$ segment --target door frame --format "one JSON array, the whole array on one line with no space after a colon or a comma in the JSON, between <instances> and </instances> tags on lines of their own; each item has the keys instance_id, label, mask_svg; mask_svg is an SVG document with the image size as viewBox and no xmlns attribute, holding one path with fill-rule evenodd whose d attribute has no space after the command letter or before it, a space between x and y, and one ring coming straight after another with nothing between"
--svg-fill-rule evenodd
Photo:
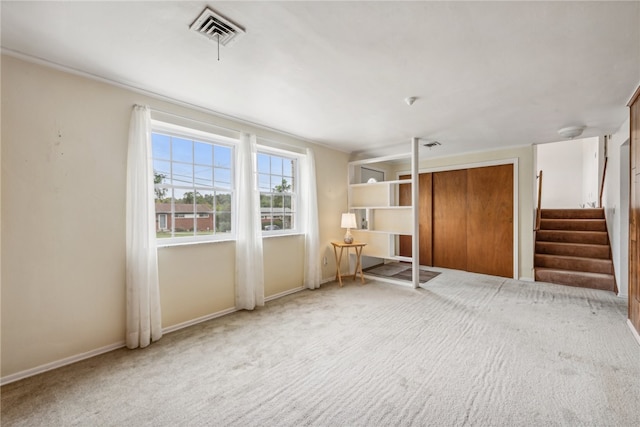
<instances>
[{"instance_id":1,"label":"door frame","mask_svg":"<svg viewBox=\"0 0 640 427\"><path fill-rule=\"evenodd\" d=\"M519 273L519 217L519 158L510 158L459 164L442 166L419 168L419 174L426 173L440 172L502 165L513 165L513 279L520 280ZM396 180L401 175L411 174L411 171L396 171Z\"/></svg>"}]
</instances>

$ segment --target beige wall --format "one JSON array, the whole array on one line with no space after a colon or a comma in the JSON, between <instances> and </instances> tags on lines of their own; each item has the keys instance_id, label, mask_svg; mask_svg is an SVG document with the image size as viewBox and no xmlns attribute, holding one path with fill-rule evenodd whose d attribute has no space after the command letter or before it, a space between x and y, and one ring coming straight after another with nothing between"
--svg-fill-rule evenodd
<instances>
[{"instance_id":1,"label":"beige wall","mask_svg":"<svg viewBox=\"0 0 640 427\"><path fill-rule=\"evenodd\" d=\"M125 183L128 125L133 104L146 104L154 108L201 121L256 134L261 137L300 147L313 147L316 159L320 226L321 258L327 256L328 265L323 266L323 279L331 279L336 270L329 242L342 236L339 219L346 206L346 184L348 154L160 100L123 88L3 56L1 64L2 94L1 212L2 238L1 377L8 376L122 344L124 340L125 318L124 266L125 254ZM234 308L234 242L222 242L159 248L159 262L163 327L167 328ZM299 236L265 238L265 285L267 298L302 286L303 238Z\"/></svg>"}]
</instances>

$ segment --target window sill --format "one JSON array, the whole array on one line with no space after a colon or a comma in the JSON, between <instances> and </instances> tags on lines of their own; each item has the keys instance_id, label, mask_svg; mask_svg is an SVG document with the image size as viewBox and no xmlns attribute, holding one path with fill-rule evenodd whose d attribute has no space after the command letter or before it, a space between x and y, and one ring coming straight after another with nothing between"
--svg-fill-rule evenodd
<instances>
[{"instance_id":1,"label":"window sill","mask_svg":"<svg viewBox=\"0 0 640 427\"><path fill-rule=\"evenodd\" d=\"M229 237L221 238L213 240L190 240L181 242L179 241L163 242L159 239L155 242L157 242L156 246L159 248L167 247L182 246L192 245L211 244L229 242L235 242L236 238L231 236Z\"/></svg>"},{"instance_id":2,"label":"window sill","mask_svg":"<svg viewBox=\"0 0 640 427\"><path fill-rule=\"evenodd\" d=\"M263 233L263 239L268 238L286 237L293 236L300 236L305 234L305 233L298 231L294 231L290 232L286 232L268 233Z\"/></svg>"},{"instance_id":3,"label":"window sill","mask_svg":"<svg viewBox=\"0 0 640 427\"><path fill-rule=\"evenodd\" d=\"M161 240L157 240L157 248L194 245L209 244L221 243L230 242L234 242L237 240L235 236L226 237L214 240L192 240L181 242L161 242ZM281 237L302 236L306 234L302 232L297 231L293 232L268 233L268 234L263 233L263 239L268 239Z\"/></svg>"}]
</instances>

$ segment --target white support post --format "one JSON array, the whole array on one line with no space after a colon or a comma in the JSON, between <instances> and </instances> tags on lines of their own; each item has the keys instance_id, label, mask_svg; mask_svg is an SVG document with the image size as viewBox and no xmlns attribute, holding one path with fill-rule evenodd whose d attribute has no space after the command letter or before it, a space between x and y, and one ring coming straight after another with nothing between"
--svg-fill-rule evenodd
<instances>
[{"instance_id":1,"label":"white support post","mask_svg":"<svg viewBox=\"0 0 640 427\"><path fill-rule=\"evenodd\" d=\"M412 278L414 288L419 288L420 278L419 274L420 270L419 237L419 212L420 214L419 196L419 138L412 138L411 157L411 170L412 184L411 188L412 212L413 225L412 230Z\"/></svg>"}]
</instances>

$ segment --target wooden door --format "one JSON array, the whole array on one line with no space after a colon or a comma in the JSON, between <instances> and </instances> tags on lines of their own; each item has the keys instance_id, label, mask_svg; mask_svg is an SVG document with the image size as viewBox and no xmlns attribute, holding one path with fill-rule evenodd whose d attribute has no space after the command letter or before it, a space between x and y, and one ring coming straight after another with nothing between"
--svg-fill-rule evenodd
<instances>
[{"instance_id":1,"label":"wooden door","mask_svg":"<svg viewBox=\"0 0 640 427\"><path fill-rule=\"evenodd\" d=\"M432 255L432 173L423 173L419 175L419 241L419 265L429 266L433 266ZM399 255L408 257L412 257L412 236L402 235L399 238ZM411 184L401 184L399 187L399 205L403 206L407 206L411 205ZM411 175L402 175L399 179L410 179Z\"/></svg>"},{"instance_id":2,"label":"wooden door","mask_svg":"<svg viewBox=\"0 0 640 427\"><path fill-rule=\"evenodd\" d=\"M467 169L467 175L467 270L474 272L512 278L513 274L513 211L514 207L513 170L512 164Z\"/></svg>"},{"instance_id":3,"label":"wooden door","mask_svg":"<svg viewBox=\"0 0 640 427\"><path fill-rule=\"evenodd\" d=\"M640 273L639 269L640 263L640 149L640 86L629 103L630 111L630 156L631 160L629 230L629 290L628 315L630 321L638 333L640 333Z\"/></svg>"},{"instance_id":4,"label":"wooden door","mask_svg":"<svg viewBox=\"0 0 640 427\"><path fill-rule=\"evenodd\" d=\"M452 171L438 172L433 173L432 198L433 202L433 266L454 269L467 270L467 170L456 170Z\"/></svg>"}]
</instances>

